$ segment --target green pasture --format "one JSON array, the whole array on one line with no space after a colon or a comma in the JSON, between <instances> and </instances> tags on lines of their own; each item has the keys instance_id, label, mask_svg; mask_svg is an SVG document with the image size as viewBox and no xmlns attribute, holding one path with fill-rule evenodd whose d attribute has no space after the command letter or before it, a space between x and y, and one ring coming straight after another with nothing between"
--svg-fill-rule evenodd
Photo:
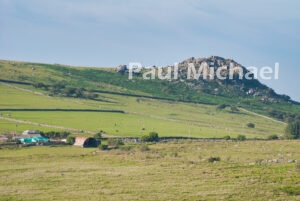
<instances>
[{"instance_id":1,"label":"green pasture","mask_svg":"<svg viewBox=\"0 0 300 201\"><path fill-rule=\"evenodd\" d=\"M168 101L108 94L99 94L98 100L93 100L45 96L33 93L36 90L32 87L25 88L31 91L23 91L22 85L16 89L11 86L0 85L0 108L32 108L89 109L116 110L124 110L126 114L103 113L87 112L61 112L57 111L49 112L36 111L16 112L4 111L0 112L3 117L43 124L47 124L51 126L60 126L96 132L102 129L109 134L117 136L128 136L137 137L146 134L151 131L156 131L161 136L207 137L222 137L226 135L233 137L242 134L250 138L258 137L263 138L271 134L282 135L285 125L271 120L241 111L233 112L228 108L219 112L214 105L209 105ZM0 124L0 132L14 131L16 129L12 122ZM48 130L52 128L41 128L38 126L25 125L17 128L19 134L24 127L32 129L39 127L39 130ZM246 126L249 122L254 123L256 127L251 129Z\"/></svg>"},{"instance_id":2,"label":"green pasture","mask_svg":"<svg viewBox=\"0 0 300 201\"><path fill-rule=\"evenodd\" d=\"M9 134L15 134L15 133L19 134L26 130L38 130L47 132L48 131L61 131L61 129L53 128L46 127L33 125L21 123L19 123L3 120L0 119L0 133Z\"/></svg>"},{"instance_id":3,"label":"green pasture","mask_svg":"<svg viewBox=\"0 0 300 201\"><path fill-rule=\"evenodd\" d=\"M67 146L63 147L44 147L10 148L0 147L0 200L126 200L279 200L299 200L300 188L300 175L299 168L295 162L288 162L300 159L299 146L299 141L258 141L236 142L229 141L215 142L206 142L177 141L168 143L147 145L150 150L144 151L139 144L126 145L118 150L100 151L94 148L85 148ZM209 157L219 157L220 161L213 163L208 162Z\"/></svg>"},{"instance_id":4,"label":"green pasture","mask_svg":"<svg viewBox=\"0 0 300 201\"><path fill-rule=\"evenodd\" d=\"M173 136L196 137L206 138L207 137L222 137L226 135L235 136L242 133L235 131L226 131L222 129L192 125L188 123L175 122L131 114L106 113L88 112L10 112L10 117L19 120L25 120L42 124L61 126L87 131L92 131L96 132L102 130L109 134L117 136L139 137L152 131L158 132L160 136ZM248 137L261 137L261 135L255 133L251 134L244 132Z\"/></svg>"}]
</instances>

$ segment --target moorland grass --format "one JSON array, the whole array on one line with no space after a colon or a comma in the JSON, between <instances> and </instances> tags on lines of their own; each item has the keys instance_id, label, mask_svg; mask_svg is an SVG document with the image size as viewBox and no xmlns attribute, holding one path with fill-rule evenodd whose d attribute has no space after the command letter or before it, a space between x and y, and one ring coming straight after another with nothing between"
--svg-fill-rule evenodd
<instances>
[{"instance_id":1,"label":"moorland grass","mask_svg":"<svg viewBox=\"0 0 300 201\"><path fill-rule=\"evenodd\" d=\"M35 147L8 149L0 148L0 200L298 200L298 194L300 174L296 169L296 164L287 162L300 158L300 154L298 151L299 141L279 141L253 141L235 142L231 141L209 142L177 141L166 143L148 144L149 150L142 151L139 144L132 144L130 149L121 149L100 151L94 148L84 148L68 146L54 147ZM207 161L212 157L219 157L220 161L212 163Z\"/></svg>"}]
</instances>

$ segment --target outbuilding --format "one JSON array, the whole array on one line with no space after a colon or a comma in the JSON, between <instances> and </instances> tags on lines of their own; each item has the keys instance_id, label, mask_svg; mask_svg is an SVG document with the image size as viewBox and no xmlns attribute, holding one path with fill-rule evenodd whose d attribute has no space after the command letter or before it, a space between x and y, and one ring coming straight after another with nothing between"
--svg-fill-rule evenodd
<instances>
[{"instance_id":1,"label":"outbuilding","mask_svg":"<svg viewBox=\"0 0 300 201\"><path fill-rule=\"evenodd\" d=\"M24 144L40 143L46 143L50 141L49 139L44 137L38 136L37 137L25 138L19 138L19 141Z\"/></svg>"},{"instance_id":2,"label":"outbuilding","mask_svg":"<svg viewBox=\"0 0 300 201\"><path fill-rule=\"evenodd\" d=\"M97 147L99 144L99 140L98 142L95 138L87 137L76 137L75 140L74 146L89 147Z\"/></svg>"}]
</instances>

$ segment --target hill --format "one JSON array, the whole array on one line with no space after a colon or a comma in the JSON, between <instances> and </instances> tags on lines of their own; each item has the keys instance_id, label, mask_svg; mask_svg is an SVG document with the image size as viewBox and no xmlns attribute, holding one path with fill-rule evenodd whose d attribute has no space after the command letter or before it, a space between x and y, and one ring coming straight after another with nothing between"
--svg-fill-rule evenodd
<instances>
[{"instance_id":1,"label":"hill","mask_svg":"<svg viewBox=\"0 0 300 201\"><path fill-rule=\"evenodd\" d=\"M56 64L47 64L7 61L1 60L0 64L1 94L0 100L1 120L1 132L18 132L30 128L45 130L55 129L62 130L68 129L77 132L82 131L92 133L102 130L109 134L117 136L140 136L153 130L158 131L161 136L208 137L222 137L226 135L235 136L243 134L250 138L259 137L263 138L271 134L281 135L285 124L280 121L291 121L300 118L300 110L298 105L284 96L278 95L271 89L254 80L249 83L244 80L234 80L225 84L219 80L193 80L187 81L169 80L144 80L139 74L135 74L132 80L128 79L128 74L116 72L114 68L97 68L75 67ZM261 93L262 97L246 93L255 85L255 93ZM186 61L182 61L180 75L184 77ZM255 128L247 128L247 122L255 123ZM227 60L216 57L218 62ZM195 64L200 59L191 59ZM266 101L261 100L267 97Z\"/></svg>"}]
</instances>

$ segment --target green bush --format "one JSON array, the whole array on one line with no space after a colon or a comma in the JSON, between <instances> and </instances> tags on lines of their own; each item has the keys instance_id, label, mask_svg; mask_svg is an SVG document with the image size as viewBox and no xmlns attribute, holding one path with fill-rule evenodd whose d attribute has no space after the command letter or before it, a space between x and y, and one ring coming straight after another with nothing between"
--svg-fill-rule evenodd
<instances>
[{"instance_id":1,"label":"green bush","mask_svg":"<svg viewBox=\"0 0 300 201\"><path fill-rule=\"evenodd\" d=\"M97 147L101 150L108 150L108 145L104 144L101 144Z\"/></svg>"},{"instance_id":2,"label":"green bush","mask_svg":"<svg viewBox=\"0 0 300 201\"><path fill-rule=\"evenodd\" d=\"M144 142L157 142L159 141L159 137L157 132L151 132L147 135L145 135L141 137L141 141Z\"/></svg>"},{"instance_id":3,"label":"green bush","mask_svg":"<svg viewBox=\"0 0 300 201\"><path fill-rule=\"evenodd\" d=\"M255 124L253 123L247 123L247 127L250 128L255 128Z\"/></svg>"},{"instance_id":4,"label":"green bush","mask_svg":"<svg viewBox=\"0 0 300 201\"><path fill-rule=\"evenodd\" d=\"M236 140L241 141L245 141L246 140L246 136L244 135L238 135L236 139Z\"/></svg>"},{"instance_id":5,"label":"green bush","mask_svg":"<svg viewBox=\"0 0 300 201\"><path fill-rule=\"evenodd\" d=\"M101 132L96 133L93 137L96 139L101 142L102 136L103 131L99 131Z\"/></svg>"},{"instance_id":6,"label":"green bush","mask_svg":"<svg viewBox=\"0 0 300 201\"><path fill-rule=\"evenodd\" d=\"M153 142L155 141L155 142L159 141L158 133L156 132L150 132L149 135L149 140Z\"/></svg>"},{"instance_id":7,"label":"green bush","mask_svg":"<svg viewBox=\"0 0 300 201\"><path fill-rule=\"evenodd\" d=\"M149 139L149 135L143 135L140 140L143 142L149 142L150 140Z\"/></svg>"},{"instance_id":8,"label":"green bush","mask_svg":"<svg viewBox=\"0 0 300 201\"><path fill-rule=\"evenodd\" d=\"M299 139L300 137L300 122L298 121L289 123L288 124L285 129L285 137L288 139Z\"/></svg>"},{"instance_id":9,"label":"green bush","mask_svg":"<svg viewBox=\"0 0 300 201\"><path fill-rule=\"evenodd\" d=\"M66 142L68 144L73 145L75 142L75 137L73 136L68 136Z\"/></svg>"},{"instance_id":10,"label":"green bush","mask_svg":"<svg viewBox=\"0 0 300 201\"><path fill-rule=\"evenodd\" d=\"M51 131L45 132L39 131L40 133L43 137L52 138L62 138L60 139L65 138L67 138L70 134L70 132L64 131L60 132L56 131Z\"/></svg>"},{"instance_id":11,"label":"green bush","mask_svg":"<svg viewBox=\"0 0 300 201\"><path fill-rule=\"evenodd\" d=\"M277 140L278 138L278 136L274 134L275 135L270 135L266 138L269 140Z\"/></svg>"},{"instance_id":12,"label":"green bush","mask_svg":"<svg viewBox=\"0 0 300 201\"><path fill-rule=\"evenodd\" d=\"M228 135L226 136L224 136L223 139L226 140L230 140L232 138Z\"/></svg>"}]
</instances>

